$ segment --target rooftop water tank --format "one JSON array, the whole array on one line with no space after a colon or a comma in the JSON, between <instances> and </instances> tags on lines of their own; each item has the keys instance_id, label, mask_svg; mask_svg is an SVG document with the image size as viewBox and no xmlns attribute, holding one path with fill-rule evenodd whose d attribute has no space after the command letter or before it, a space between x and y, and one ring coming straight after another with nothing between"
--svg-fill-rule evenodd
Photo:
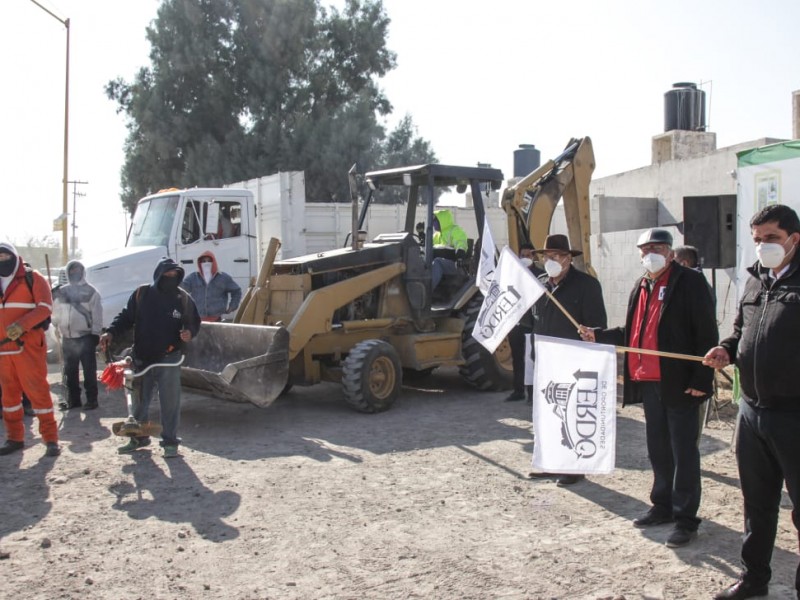
<instances>
[{"instance_id":1,"label":"rooftop water tank","mask_svg":"<svg viewBox=\"0 0 800 600\"><path fill-rule=\"evenodd\" d=\"M520 144L518 149L514 150L513 177L522 177L526 176L538 168L541 163L540 151L536 149L534 144Z\"/></svg>"},{"instance_id":2,"label":"rooftop water tank","mask_svg":"<svg viewBox=\"0 0 800 600\"><path fill-rule=\"evenodd\" d=\"M674 83L672 89L665 93L664 123L665 121L664 132L675 130L696 131L705 131L706 127L705 112L705 92L697 88L697 84L685 82Z\"/></svg>"}]
</instances>

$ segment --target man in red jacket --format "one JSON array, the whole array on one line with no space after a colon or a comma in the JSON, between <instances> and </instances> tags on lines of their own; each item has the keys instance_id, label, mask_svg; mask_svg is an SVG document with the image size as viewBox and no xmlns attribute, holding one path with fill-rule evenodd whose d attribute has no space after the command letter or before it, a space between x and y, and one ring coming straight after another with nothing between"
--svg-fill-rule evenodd
<instances>
[{"instance_id":1,"label":"man in red jacket","mask_svg":"<svg viewBox=\"0 0 800 600\"><path fill-rule=\"evenodd\" d=\"M674 528L665 541L670 548L684 547L696 538L700 520L697 515L701 497L700 455L697 442L700 430L700 406L712 393L713 371L699 362L628 351L625 361L623 406L642 402L645 416L647 451L653 470L654 479L650 495L652 506L646 513L633 520L633 526L642 528L674 522ZM701 357L718 342L715 307L703 274L682 266L674 260L672 235L665 229L649 229L642 234L637 243L641 261L646 273L638 279L630 295L625 326L604 330L580 329L583 340Z\"/></svg>"},{"instance_id":2,"label":"man in red jacket","mask_svg":"<svg viewBox=\"0 0 800 600\"><path fill-rule=\"evenodd\" d=\"M52 400L47 380L46 345L44 330L41 326L51 315L53 301L49 284L40 274L25 267L14 246L9 243L0 243L0 386L2 390L2 410L7 440L0 448L0 455L6 455L24 449L24 439L22 393L26 394L39 421L39 431L47 447L46 456L56 456L60 454L57 429Z\"/></svg>"}]
</instances>

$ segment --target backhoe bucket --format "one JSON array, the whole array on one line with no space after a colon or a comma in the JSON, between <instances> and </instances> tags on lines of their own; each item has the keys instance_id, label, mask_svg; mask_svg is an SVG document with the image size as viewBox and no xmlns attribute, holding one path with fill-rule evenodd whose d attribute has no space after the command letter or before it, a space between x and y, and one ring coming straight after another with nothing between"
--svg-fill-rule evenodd
<instances>
[{"instance_id":1,"label":"backhoe bucket","mask_svg":"<svg viewBox=\"0 0 800 600\"><path fill-rule=\"evenodd\" d=\"M289 368L289 332L283 327L218 323L203 323L198 336L185 346L186 357L181 370L181 382L183 386L224 399L239 402L250 402L260 407L267 407L278 397L287 384Z\"/></svg>"}]
</instances>

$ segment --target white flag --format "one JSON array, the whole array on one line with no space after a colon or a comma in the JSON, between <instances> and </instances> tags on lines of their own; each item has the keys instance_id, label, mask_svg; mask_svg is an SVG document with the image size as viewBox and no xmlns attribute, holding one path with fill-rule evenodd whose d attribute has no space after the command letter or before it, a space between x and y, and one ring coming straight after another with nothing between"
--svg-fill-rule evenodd
<instances>
[{"instance_id":1,"label":"white flag","mask_svg":"<svg viewBox=\"0 0 800 600\"><path fill-rule=\"evenodd\" d=\"M496 257L495 259L496 247L491 234L488 217L485 217L481 245L480 257L477 271L476 284L484 296L487 296L496 268Z\"/></svg>"},{"instance_id":2,"label":"white flag","mask_svg":"<svg viewBox=\"0 0 800 600\"><path fill-rule=\"evenodd\" d=\"M511 330L531 307L546 291L541 283L506 245L502 250L495 271L495 276L485 297L471 335L492 354Z\"/></svg>"},{"instance_id":3,"label":"white flag","mask_svg":"<svg viewBox=\"0 0 800 600\"><path fill-rule=\"evenodd\" d=\"M533 456L533 468L544 472L570 474L607 474L613 471L615 463L616 413L616 354L614 346L536 335L534 340L536 357L533 387L533 419L535 440Z\"/></svg>"}]
</instances>

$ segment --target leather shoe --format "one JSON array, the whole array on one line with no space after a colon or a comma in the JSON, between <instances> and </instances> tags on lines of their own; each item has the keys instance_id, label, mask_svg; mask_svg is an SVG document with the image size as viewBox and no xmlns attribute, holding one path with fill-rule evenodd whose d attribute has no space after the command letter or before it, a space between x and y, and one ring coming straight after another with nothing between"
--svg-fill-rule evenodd
<instances>
[{"instance_id":1,"label":"leather shoe","mask_svg":"<svg viewBox=\"0 0 800 600\"><path fill-rule=\"evenodd\" d=\"M634 527L640 528L670 523L674 521L673 517L658 511L652 509L643 515L633 520Z\"/></svg>"},{"instance_id":2,"label":"leather shoe","mask_svg":"<svg viewBox=\"0 0 800 600\"><path fill-rule=\"evenodd\" d=\"M557 485L560 487L572 485L586 478L584 474L562 474L557 477Z\"/></svg>"},{"instance_id":3,"label":"leather shoe","mask_svg":"<svg viewBox=\"0 0 800 600\"><path fill-rule=\"evenodd\" d=\"M743 600L748 598L761 597L768 595L768 585L755 586L745 581L741 580L721 591L714 596L714 600Z\"/></svg>"},{"instance_id":4,"label":"leather shoe","mask_svg":"<svg viewBox=\"0 0 800 600\"><path fill-rule=\"evenodd\" d=\"M0 455L7 455L20 450L24 449L24 442L20 441L8 440L0 447Z\"/></svg>"},{"instance_id":5,"label":"leather shoe","mask_svg":"<svg viewBox=\"0 0 800 600\"><path fill-rule=\"evenodd\" d=\"M98 404L97 401L87 401L85 405L83 406L83 410L93 410L98 408Z\"/></svg>"},{"instance_id":6,"label":"leather shoe","mask_svg":"<svg viewBox=\"0 0 800 600\"><path fill-rule=\"evenodd\" d=\"M679 526L676 526L672 532L668 537L665 543L666 546L672 548L677 548L685 546L691 543L697 536L697 530L689 530Z\"/></svg>"},{"instance_id":7,"label":"leather shoe","mask_svg":"<svg viewBox=\"0 0 800 600\"><path fill-rule=\"evenodd\" d=\"M508 402L521 401L526 399L525 392L520 392L515 391L505 398L505 401Z\"/></svg>"}]
</instances>

